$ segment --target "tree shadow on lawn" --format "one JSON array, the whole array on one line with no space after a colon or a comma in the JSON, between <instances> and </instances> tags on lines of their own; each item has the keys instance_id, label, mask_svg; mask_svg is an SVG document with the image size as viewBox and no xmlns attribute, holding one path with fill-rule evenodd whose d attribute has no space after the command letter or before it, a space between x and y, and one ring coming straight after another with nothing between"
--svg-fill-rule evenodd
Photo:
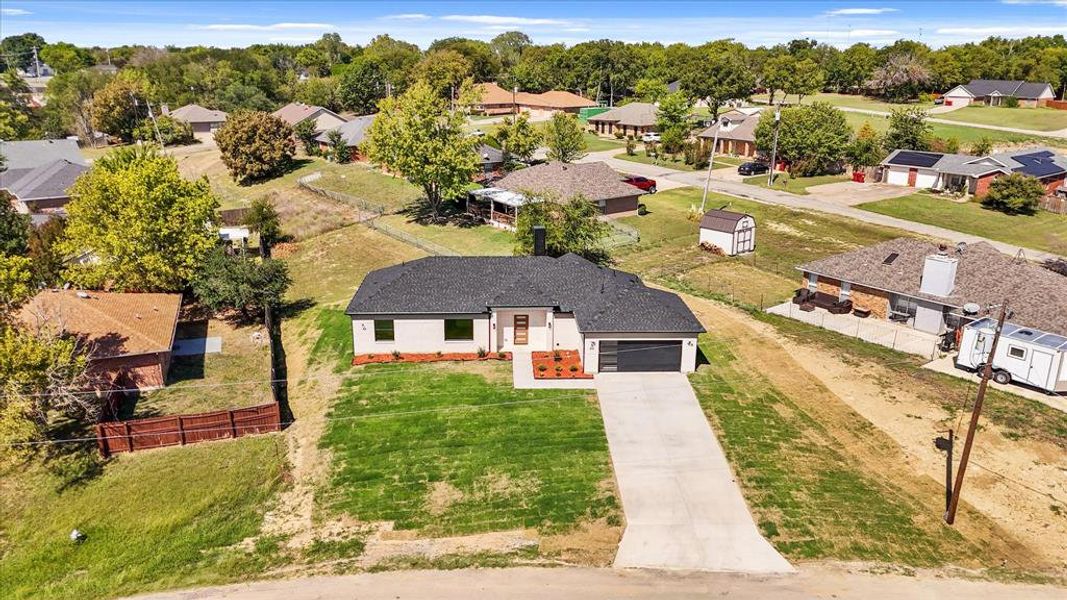
<instances>
[{"instance_id":1,"label":"tree shadow on lawn","mask_svg":"<svg viewBox=\"0 0 1067 600\"><path fill-rule=\"evenodd\" d=\"M435 216L427 201L415 201L397 213L406 217L408 222L423 225L437 225L441 226L452 225L461 228L471 228L484 225L483 221L478 217L466 212L465 208L459 200L451 200L442 202Z\"/></svg>"}]
</instances>

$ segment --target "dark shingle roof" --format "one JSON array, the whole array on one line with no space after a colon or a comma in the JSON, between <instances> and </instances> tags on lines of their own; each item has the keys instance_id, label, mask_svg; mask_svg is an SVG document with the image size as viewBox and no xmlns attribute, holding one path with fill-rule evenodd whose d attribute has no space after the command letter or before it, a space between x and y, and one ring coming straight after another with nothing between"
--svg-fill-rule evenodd
<instances>
[{"instance_id":1,"label":"dark shingle roof","mask_svg":"<svg viewBox=\"0 0 1067 600\"><path fill-rule=\"evenodd\" d=\"M1049 87L1049 83L1037 82L1027 82L1019 80L994 80L976 79L963 86L976 97L986 97L995 93L1005 96L1012 96L1024 99L1036 99Z\"/></svg>"},{"instance_id":2,"label":"dark shingle roof","mask_svg":"<svg viewBox=\"0 0 1067 600\"><path fill-rule=\"evenodd\" d=\"M1028 262L1003 254L986 242L971 243L958 257L956 284L951 296L940 297L922 293L920 288L925 258L939 251L936 243L910 238L898 238L849 252L802 264L800 270L844 281L958 307L971 302L984 306L999 304L1010 297L1013 323L1067 336L1067 278ZM899 256L887 264L886 258L894 253Z\"/></svg>"},{"instance_id":3,"label":"dark shingle roof","mask_svg":"<svg viewBox=\"0 0 1067 600\"><path fill-rule=\"evenodd\" d=\"M570 163L550 162L514 171L499 180L495 185L513 192L556 193L564 200L580 195L591 201L596 201L641 195L642 191L621 181L621 176L604 162L580 163Z\"/></svg>"},{"instance_id":4,"label":"dark shingle roof","mask_svg":"<svg viewBox=\"0 0 1067 600\"><path fill-rule=\"evenodd\" d=\"M5 158L5 165L8 170L33 168L62 159L75 164L85 164L85 160L81 154L76 141L68 139L48 140L0 141L0 152Z\"/></svg>"},{"instance_id":5,"label":"dark shingle roof","mask_svg":"<svg viewBox=\"0 0 1067 600\"><path fill-rule=\"evenodd\" d=\"M362 144L370 127L374 121L377 115L366 115L356 117L347 122L325 131L314 138L321 143L329 143L329 131L336 130L341 133L343 139L348 147L356 147Z\"/></svg>"},{"instance_id":6,"label":"dark shingle roof","mask_svg":"<svg viewBox=\"0 0 1067 600\"><path fill-rule=\"evenodd\" d=\"M733 233L736 229L738 221L750 215L719 209L711 210L704 214L700 223L700 228L709 230L729 233Z\"/></svg>"},{"instance_id":7,"label":"dark shingle roof","mask_svg":"<svg viewBox=\"0 0 1067 600\"><path fill-rule=\"evenodd\" d=\"M351 315L394 314L487 314L490 307L554 307L563 312L574 313L579 330L583 332L654 333L696 333L705 331L693 314L677 295L668 292L647 288L636 275L599 266L573 254L560 257L456 257L434 256L374 271L368 275L349 303L346 312Z\"/></svg>"},{"instance_id":8,"label":"dark shingle roof","mask_svg":"<svg viewBox=\"0 0 1067 600\"><path fill-rule=\"evenodd\" d=\"M66 160L58 160L30 169L21 169L0 173L0 188L6 189L22 202L34 200L69 197L67 191L81 174L88 170L87 166L72 163Z\"/></svg>"}]
</instances>

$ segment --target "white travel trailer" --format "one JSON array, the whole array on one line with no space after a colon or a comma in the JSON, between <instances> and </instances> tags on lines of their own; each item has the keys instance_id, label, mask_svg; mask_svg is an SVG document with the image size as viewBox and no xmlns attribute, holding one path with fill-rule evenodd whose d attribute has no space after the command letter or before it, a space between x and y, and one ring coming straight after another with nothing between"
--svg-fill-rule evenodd
<instances>
[{"instance_id":1,"label":"white travel trailer","mask_svg":"<svg viewBox=\"0 0 1067 600\"><path fill-rule=\"evenodd\" d=\"M1006 384L1014 381L1032 386L1050 393L1067 392L1067 337L1005 323L996 353L992 360L993 378L997 383ZM987 362L996 327L996 321L988 316L964 326L955 365L961 368L977 370Z\"/></svg>"}]
</instances>

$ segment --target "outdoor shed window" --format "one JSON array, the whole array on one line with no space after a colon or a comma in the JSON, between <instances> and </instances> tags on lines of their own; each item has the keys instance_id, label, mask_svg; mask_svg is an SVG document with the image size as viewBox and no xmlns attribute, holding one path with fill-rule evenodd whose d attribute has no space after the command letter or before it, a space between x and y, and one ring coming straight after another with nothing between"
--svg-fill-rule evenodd
<instances>
[{"instance_id":1,"label":"outdoor shed window","mask_svg":"<svg viewBox=\"0 0 1067 600\"><path fill-rule=\"evenodd\" d=\"M374 320L374 340L379 342L384 341L395 341L394 320Z\"/></svg>"},{"instance_id":2,"label":"outdoor shed window","mask_svg":"<svg viewBox=\"0 0 1067 600\"><path fill-rule=\"evenodd\" d=\"M1026 349L1021 347L1015 346L1009 346L1008 352L1009 356L1019 359L1025 359L1026 355Z\"/></svg>"},{"instance_id":3,"label":"outdoor shed window","mask_svg":"<svg viewBox=\"0 0 1067 600\"><path fill-rule=\"evenodd\" d=\"M474 338L473 323L473 319L445 319L444 323L445 341L472 341Z\"/></svg>"}]
</instances>

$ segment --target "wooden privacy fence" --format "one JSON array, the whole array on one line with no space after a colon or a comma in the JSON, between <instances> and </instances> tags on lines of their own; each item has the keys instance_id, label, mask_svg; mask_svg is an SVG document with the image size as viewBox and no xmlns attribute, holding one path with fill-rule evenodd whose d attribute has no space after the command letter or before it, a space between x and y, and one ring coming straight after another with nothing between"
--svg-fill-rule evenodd
<instances>
[{"instance_id":1,"label":"wooden privacy fence","mask_svg":"<svg viewBox=\"0 0 1067 600\"><path fill-rule=\"evenodd\" d=\"M97 442L99 451L105 458L117 453L214 440L240 437L245 435L281 431L281 420L280 405L273 403L237 409L182 415L157 417L125 421L98 423L97 428Z\"/></svg>"}]
</instances>

